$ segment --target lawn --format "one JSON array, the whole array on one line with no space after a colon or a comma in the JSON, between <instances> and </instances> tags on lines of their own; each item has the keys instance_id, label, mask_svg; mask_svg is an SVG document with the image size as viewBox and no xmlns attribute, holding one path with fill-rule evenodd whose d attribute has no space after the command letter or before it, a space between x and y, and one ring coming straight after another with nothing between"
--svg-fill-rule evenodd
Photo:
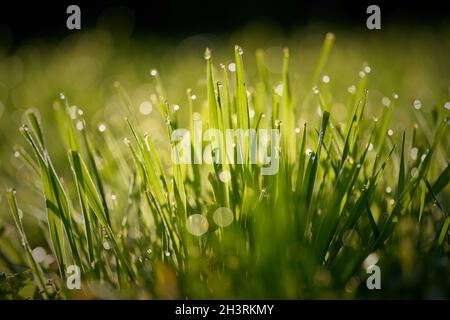
<instances>
[{"instance_id":1,"label":"lawn","mask_svg":"<svg viewBox=\"0 0 450 320\"><path fill-rule=\"evenodd\" d=\"M131 37L98 29L76 33L63 39L36 39L13 48L4 45L0 49L0 188L0 298L12 299L259 299L450 298L449 136L450 92L450 27L409 31L401 28L363 33L349 29L311 27L286 34L269 26L251 25L233 34L193 36L185 39L170 39L147 35ZM379 268L381 289L369 286L374 265Z\"/></svg>"}]
</instances>

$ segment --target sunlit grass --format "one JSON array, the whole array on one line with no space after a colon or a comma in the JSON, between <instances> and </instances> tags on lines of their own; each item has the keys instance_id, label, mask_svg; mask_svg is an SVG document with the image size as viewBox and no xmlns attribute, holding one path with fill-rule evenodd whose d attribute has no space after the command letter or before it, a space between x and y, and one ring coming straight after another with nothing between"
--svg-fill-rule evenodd
<instances>
[{"instance_id":1,"label":"sunlit grass","mask_svg":"<svg viewBox=\"0 0 450 320\"><path fill-rule=\"evenodd\" d=\"M436 288L438 297L449 297L449 243L448 188L450 173L448 162L448 109L436 101L425 114L416 103L408 103L408 112L415 112L416 122L406 121L401 132L393 132L392 126L401 120L394 113L401 98L393 93L379 101L374 115L367 115L368 83L374 72L366 63L354 77L355 85L345 91L345 105L337 110L332 88L339 75L332 77L324 74L335 39L334 34L327 34L313 70L299 78L293 77L292 50L282 49L281 70L275 75L269 69L265 50L256 51L256 72L250 77L243 57L252 60L252 53L235 46L232 66L216 64L214 52L207 49L204 56L205 80L203 93L188 91L185 100L171 101L171 82L155 69L148 73L152 81L145 106L134 105L126 84L114 83L116 109L120 116L109 122L107 116L93 123L82 110L71 103L72 96L65 91L54 104L52 111L38 116L33 110L27 113L27 122L19 129L29 146L16 147L16 153L27 173L28 188L22 185L8 192L9 205L24 249L16 260L10 252L19 252L13 244L0 248L1 257L10 274L22 272L13 260L29 269L39 290L31 295L35 298L125 297L130 298L340 298L381 296L402 297L398 288L411 288L411 296L425 297L429 286ZM277 129L281 134L281 145L271 157L279 157L279 172L274 175L261 175L262 165L250 163L246 144L243 164L181 165L170 162L171 132L184 127L194 135L194 119L202 116L204 128L231 129ZM56 262L43 268L33 255L22 222L31 218L27 208L39 214L41 222L34 227L44 240L45 247L53 252ZM384 292L369 292L365 286L367 259L381 266ZM67 265L77 264L82 272L82 291L66 289ZM161 124L155 129L137 111L156 114ZM27 197L17 198L21 193L38 194L42 201L27 206ZM5 296L12 297L14 288L5 290ZM299 94L298 88L302 85L309 89ZM426 272L436 273L428 280Z\"/></svg>"}]
</instances>

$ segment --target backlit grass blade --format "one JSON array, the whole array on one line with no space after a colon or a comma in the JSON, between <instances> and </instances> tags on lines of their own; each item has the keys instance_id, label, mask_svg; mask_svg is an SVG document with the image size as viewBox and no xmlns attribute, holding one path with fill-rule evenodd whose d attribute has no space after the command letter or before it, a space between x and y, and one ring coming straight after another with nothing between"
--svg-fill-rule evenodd
<instances>
[{"instance_id":1,"label":"backlit grass blade","mask_svg":"<svg viewBox=\"0 0 450 320\"><path fill-rule=\"evenodd\" d=\"M33 275L35 281L39 289L40 293L44 299L49 299L49 294L47 289L45 276L40 265L33 256L32 251L27 238L22 222L22 214L19 210L17 203L16 194L16 190L8 190L7 194L10 208L13 218L20 235L22 245L25 251L29 266Z\"/></svg>"}]
</instances>

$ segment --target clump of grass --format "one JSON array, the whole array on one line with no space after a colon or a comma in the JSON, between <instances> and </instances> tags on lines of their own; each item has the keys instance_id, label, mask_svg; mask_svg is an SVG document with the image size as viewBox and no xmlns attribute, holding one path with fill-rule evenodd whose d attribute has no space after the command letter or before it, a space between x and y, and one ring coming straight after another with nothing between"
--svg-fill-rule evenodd
<instances>
[{"instance_id":1,"label":"clump of grass","mask_svg":"<svg viewBox=\"0 0 450 320\"><path fill-rule=\"evenodd\" d=\"M61 178L47 147L49 139L33 111L28 114L28 124L20 129L35 157L31 157L23 147L20 153L32 175L40 181L48 227L41 229L56 259L57 271L50 266L44 270L33 257L22 224L15 192L10 192L8 197L12 213L23 242L29 266L42 298L95 297L102 286L122 297L176 298L286 298L362 297L370 295L365 288L365 262L379 260L385 280L395 276L415 290L414 296L423 296L424 279L414 279L412 264L444 258L449 252L449 214L439 199L450 181L448 161L448 111L436 108L433 120L420 113L421 121L434 129L430 139L417 128L408 128L398 140L388 135L395 99L383 107L376 123L365 115L368 74L361 78L357 87L348 94L347 119L343 124L335 120L327 84L319 81L335 39L333 34L328 34L310 80L312 90L304 97L296 96L289 68L289 51L285 48L281 78L278 84L268 74L263 50L255 53L259 72L254 91L249 93L242 48L235 46L235 75L223 68L215 73L212 51L206 49L206 102L199 106L188 89L189 119L182 119L171 109L170 98L158 73L154 72L155 106L166 124L168 135L185 124L194 136L194 112L208 115L205 128L228 129L262 128L279 130L281 137L280 149L272 150L272 156L280 161L279 172L274 175L261 175L262 165L249 162L249 141L244 141L244 164L186 165L164 163L162 154L171 151L170 143L164 151L156 148L151 132L144 131L124 88L117 86L127 117L119 130L128 129L124 149L113 129L97 134L73 108L64 95L55 107L55 119L67 154L66 167L71 169L72 177ZM79 265L82 277L82 292L66 289L67 265ZM299 118L318 104L319 122L300 123ZM47 277L57 282L57 291L49 293ZM424 156L408 158L413 149ZM442 288L447 298L450 288L447 282ZM107 193L114 189L120 192L112 198ZM223 172L229 173L229 181L223 181ZM394 287L388 294L397 295ZM448 260L443 270L449 271ZM202 147L192 143L191 149Z\"/></svg>"}]
</instances>

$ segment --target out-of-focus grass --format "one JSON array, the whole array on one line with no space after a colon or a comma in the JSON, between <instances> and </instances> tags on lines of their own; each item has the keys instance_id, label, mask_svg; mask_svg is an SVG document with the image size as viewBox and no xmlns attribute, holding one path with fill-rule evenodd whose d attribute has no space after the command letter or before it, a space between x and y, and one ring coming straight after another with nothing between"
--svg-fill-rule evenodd
<instances>
[{"instance_id":1,"label":"out-of-focus grass","mask_svg":"<svg viewBox=\"0 0 450 320\"><path fill-rule=\"evenodd\" d=\"M198 36L179 41L120 38L101 30L77 34L57 43L34 41L0 57L1 188L15 188L1 197L0 244L0 292L4 297L81 298L258 298L449 297L449 211L448 120L450 94L449 31L445 27L436 32L420 30L411 35L403 30L358 34L340 30L323 42L322 30L305 30L285 36L259 26L222 38ZM263 113L259 127L281 129L280 171L275 176L259 176L260 166L173 165L170 158L169 132L177 128L190 128L195 112L211 127L254 128ZM382 269L382 291L370 291L365 287L366 266L376 262ZM82 268L82 292L65 289L66 266L74 263ZM219 215L231 212L234 222L223 228L213 216L219 207ZM210 228L201 236L194 236L186 230L207 224ZM223 184L219 173L230 170L231 181ZM231 51L237 42L244 48L244 55ZM212 50L204 61L203 57L206 46ZM39 291L34 290L28 279L33 279ZM8 199L13 215L9 215Z\"/></svg>"}]
</instances>

